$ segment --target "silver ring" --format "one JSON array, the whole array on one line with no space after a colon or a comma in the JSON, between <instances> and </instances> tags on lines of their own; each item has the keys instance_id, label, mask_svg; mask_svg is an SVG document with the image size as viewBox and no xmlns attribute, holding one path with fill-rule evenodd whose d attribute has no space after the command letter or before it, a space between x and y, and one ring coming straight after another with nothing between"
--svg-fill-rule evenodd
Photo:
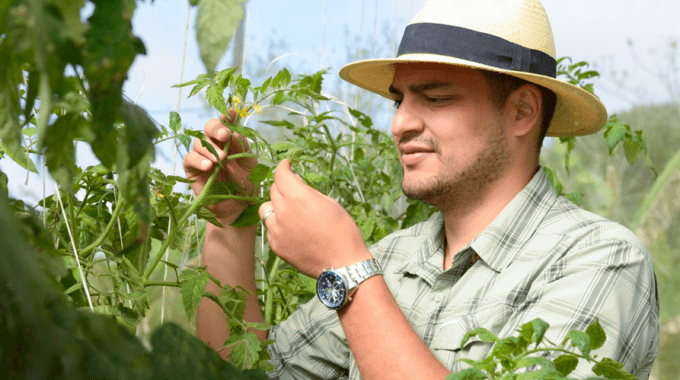
<instances>
[{"instance_id":1,"label":"silver ring","mask_svg":"<svg viewBox=\"0 0 680 380\"><path fill-rule=\"evenodd\" d=\"M265 223L265 221L268 216L275 211L272 209L268 209L264 214L261 220L264 225Z\"/></svg>"}]
</instances>

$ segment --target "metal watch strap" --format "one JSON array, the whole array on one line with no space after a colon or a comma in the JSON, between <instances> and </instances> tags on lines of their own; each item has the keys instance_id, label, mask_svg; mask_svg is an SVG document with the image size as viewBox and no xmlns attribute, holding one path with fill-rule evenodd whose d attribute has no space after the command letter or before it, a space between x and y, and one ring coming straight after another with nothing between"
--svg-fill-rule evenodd
<instances>
[{"instance_id":1,"label":"metal watch strap","mask_svg":"<svg viewBox=\"0 0 680 380\"><path fill-rule=\"evenodd\" d=\"M375 258L371 258L349 266L337 269L335 271L342 274L348 280L347 289L354 289L363 281L375 275L378 275L383 273Z\"/></svg>"}]
</instances>

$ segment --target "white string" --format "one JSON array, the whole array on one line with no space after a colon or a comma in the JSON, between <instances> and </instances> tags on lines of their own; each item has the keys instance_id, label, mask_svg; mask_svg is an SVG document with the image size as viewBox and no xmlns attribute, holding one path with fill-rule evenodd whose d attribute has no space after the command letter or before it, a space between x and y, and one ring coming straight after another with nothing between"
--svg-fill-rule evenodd
<instances>
[{"instance_id":1,"label":"white string","mask_svg":"<svg viewBox=\"0 0 680 380\"><path fill-rule=\"evenodd\" d=\"M185 64L187 41L188 31L190 20L190 15L191 5L188 3L187 18L185 28L184 44L179 84L183 82L183 75ZM162 290L161 311L160 322L162 325L164 321L165 303L167 287L163 286ZM179 143L175 136L174 141L173 162L172 175L175 176L176 172L176 163ZM182 89L180 86L178 93L178 99L176 112L179 114L182 96L181 95ZM164 265L164 271L163 282L167 281L168 271L168 265ZM165 253L165 262L169 261L170 248L168 247ZM172 218L168 222L168 234L169 236L172 226Z\"/></svg>"},{"instance_id":2,"label":"white string","mask_svg":"<svg viewBox=\"0 0 680 380\"><path fill-rule=\"evenodd\" d=\"M243 76L245 72L246 54L247 41L248 33L249 18L250 10L250 2L249 0L246 4L245 24L245 28L243 40L242 61L241 69L241 73Z\"/></svg>"},{"instance_id":3,"label":"white string","mask_svg":"<svg viewBox=\"0 0 680 380\"><path fill-rule=\"evenodd\" d=\"M320 65L320 70L324 70L323 69L324 51L325 47L326 23L327 7L327 0L325 0L324 3L323 23L322 42L321 50Z\"/></svg>"},{"instance_id":4,"label":"white string","mask_svg":"<svg viewBox=\"0 0 680 380\"><path fill-rule=\"evenodd\" d=\"M74 253L75 258L81 277L83 283L83 287L86 294L89 305L92 312L94 312L93 304L91 298L85 276L80 263L79 256L75 244L74 238L72 234L68 220L61 197L60 193L59 188L55 181L55 187L58 200L61 207L62 213L67 229L71 242Z\"/></svg>"}]
</instances>

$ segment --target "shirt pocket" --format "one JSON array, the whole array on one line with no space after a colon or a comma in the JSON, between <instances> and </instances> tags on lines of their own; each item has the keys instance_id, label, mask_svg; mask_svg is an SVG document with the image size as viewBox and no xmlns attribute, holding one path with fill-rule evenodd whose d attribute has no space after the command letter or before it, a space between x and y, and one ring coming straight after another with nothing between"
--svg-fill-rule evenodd
<instances>
[{"instance_id":1,"label":"shirt pocket","mask_svg":"<svg viewBox=\"0 0 680 380\"><path fill-rule=\"evenodd\" d=\"M469 366L464 363L455 361L462 358L474 360L480 360L486 358L494 343L482 342L478 336L472 336L462 345L463 339L468 332L478 327L484 328L498 336L514 310L512 306L502 303L472 313L453 316L443 318L434 328L434 336L430 348L437 358L450 370L456 372Z\"/></svg>"}]
</instances>

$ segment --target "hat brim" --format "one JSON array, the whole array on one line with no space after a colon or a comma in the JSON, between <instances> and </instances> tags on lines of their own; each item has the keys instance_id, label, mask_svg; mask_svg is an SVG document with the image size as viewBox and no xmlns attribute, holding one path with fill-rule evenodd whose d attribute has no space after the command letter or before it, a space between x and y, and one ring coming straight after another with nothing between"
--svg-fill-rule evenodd
<instances>
[{"instance_id":1,"label":"hat brim","mask_svg":"<svg viewBox=\"0 0 680 380\"><path fill-rule=\"evenodd\" d=\"M555 93L557 100L555 111L547 132L548 136L564 137L586 135L599 131L605 124L607 120L607 111L601 101L594 95L579 87L563 81L542 75L502 69L491 66L453 57L430 54L405 54L393 59L371 59L359 61L345 65L339 72L341 78L353 84L392 100L392 94L387 90L392 83L396 65L402 63L440 63L498 72L518 77L549 89Z\"/></svg>"}]
</instances>

